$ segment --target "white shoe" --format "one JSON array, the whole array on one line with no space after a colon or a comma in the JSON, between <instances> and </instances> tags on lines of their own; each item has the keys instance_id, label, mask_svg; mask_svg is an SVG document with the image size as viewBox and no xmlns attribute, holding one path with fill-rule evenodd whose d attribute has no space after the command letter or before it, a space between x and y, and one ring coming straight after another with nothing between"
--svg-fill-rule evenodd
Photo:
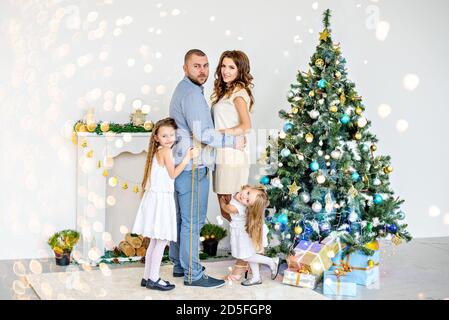
<instances>
[{"instance_id":1,"label":"white shoe","mask_svg":"<svg viewBox=\"0 0 449 320\"><path fill-rule=\"evenodd\" d=\"M250 279L247 279L241 282L242 285L245 286L249 286L262 284L262 281L260 277L258 280L253 280L253 278Z\"/></svg>"},{"instance_id":2,"label":"white shoe","mask_svg":"<svg viewBox=\"0 0 449 320\"><path fill-rule=\"evenodd\" d=\"M280 258L278 257L274 257L276 258L272 258L274 267L270 270L272 271L271 275L271 279L274 280L277 276L279 272L280 266Z\"/></svg>"}]
</instances>

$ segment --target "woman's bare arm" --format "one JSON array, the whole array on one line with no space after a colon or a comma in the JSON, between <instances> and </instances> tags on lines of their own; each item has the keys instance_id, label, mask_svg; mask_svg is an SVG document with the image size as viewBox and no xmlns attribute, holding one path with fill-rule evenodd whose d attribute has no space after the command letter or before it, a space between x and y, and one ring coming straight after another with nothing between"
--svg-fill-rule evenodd
<instances>
[{"instance_id":1,"label":"woman's bare arm","mask_svg":"<svg viewBox=\"0 0 449 320\"><path fill-rule=\"evenodd\" d=\"M249 113L246 102L245 101L242 97L236 97L233 101L239 117L239 123L238 125L231 128L227 128L225 129L219 130L220 132L225 133L229 135L240 135L245 134L249 132L251 128L251 121Z\"/></svg>"}]
</instances>

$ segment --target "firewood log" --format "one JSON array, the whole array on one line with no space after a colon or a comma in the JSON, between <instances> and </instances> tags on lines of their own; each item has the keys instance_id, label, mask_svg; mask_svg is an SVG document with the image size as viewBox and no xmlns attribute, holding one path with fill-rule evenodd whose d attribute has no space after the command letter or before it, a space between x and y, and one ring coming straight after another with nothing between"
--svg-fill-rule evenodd
<instances>
[{"instance_id":1,"label":"firewood log","mask_svg":"<svg viewBox=\"0 0 449 320\"><path fill-rule=\"evenodd\" d=\"M135 249L126 241L121 241L119 244L119 249L128 257L134 256L135 254Z\"/></svg>"},{"instance_id":2,"label":"firewood log","mask_svg":"<svg viewBox=\"0 0 449 320\"><path fill-rule=\"evenodd\" d=\"M142 246L136 249L136 256L139 256L144 257L146 254L146 249Z\"/></svg>"},{"instance_id":3,"label":"firewood log","mask_svg":"<svg viewBox=\"0 0 449 320\"><path fill-rule=\"evenodd\" d=\"M135 249L136 249L142 246L142 243L143 239L142 239L138 236L133 236L129 233L127 233L125 237L125 240Z\"/></svg>"},{"instance_id":4,"label":"firewood log","mask_svg":"<svg viewBox=\"0 0 449 320\"><path fill-rule=\"evenodd\" d=\"M143 246L146 250L147 249L150 243L150 238L148 237L144 237L142 245L142 248Z\"/></svg>"}]
</instances>

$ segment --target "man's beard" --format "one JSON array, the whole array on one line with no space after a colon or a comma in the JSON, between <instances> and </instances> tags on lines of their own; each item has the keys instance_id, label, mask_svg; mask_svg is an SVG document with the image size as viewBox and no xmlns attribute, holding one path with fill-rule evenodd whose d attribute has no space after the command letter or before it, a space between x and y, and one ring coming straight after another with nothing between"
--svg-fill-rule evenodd
<instances>
[{"instance_id":1,"label":"man's beard","mask_svg":"<svg viewBox=\"0 0 449 320\"><path fill-rule=\"evenodd\" d=\"M207 81L208 77L206 77L203 83L199 83L197 80L193 79L192 78L188 76L189 79L194 83L199 86L201 86Z\"/></svg>"}]
</instances>

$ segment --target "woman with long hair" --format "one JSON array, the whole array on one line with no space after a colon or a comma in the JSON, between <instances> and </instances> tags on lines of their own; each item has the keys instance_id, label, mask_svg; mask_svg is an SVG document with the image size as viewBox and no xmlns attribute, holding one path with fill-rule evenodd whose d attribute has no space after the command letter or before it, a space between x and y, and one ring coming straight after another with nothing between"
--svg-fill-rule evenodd
<instances>
[{"instance_id":1,"label":"woman with long hair","mask_svg":"<svg viewBox=\"0 0 449 320\"><path fill-rule=\"evenodd\" d=\"M253 78L250 72L250 64L247 56L243 51L234 50L222 52L215 74L214 89L211 97L212 103L212 111L216 130L231 135L243 135L248 133L251 128L251 114L254 104L254 98L252 92L253 85L252 82ZM216 166L213 176L213 191L217 194L220 205L221 214L227 221L231 221L231 215L223 210L221 203L228 203L231 199L231 195L239 191L242 185L248 184L250 163L249 150L248 145L244 151L228 148L218 148L216 156ZM237 260L236 264L227 279L236 281L240 280L241 276L248 270L248 263L242 260Z\"/></svg>"}]
</instances>

